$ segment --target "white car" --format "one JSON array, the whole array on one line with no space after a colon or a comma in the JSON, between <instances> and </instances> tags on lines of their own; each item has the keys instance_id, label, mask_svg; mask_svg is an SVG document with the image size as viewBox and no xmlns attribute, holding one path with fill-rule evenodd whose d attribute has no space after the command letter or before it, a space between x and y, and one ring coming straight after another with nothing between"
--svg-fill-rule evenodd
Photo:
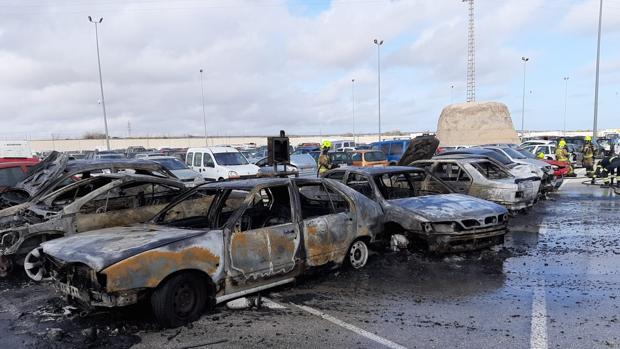
<instances>
[{"instance_id":1,"label":"white car","mask_svg":"<svg viewBox=\"0 0 620 349\"><path fill-rule=\"evenodd\" d=\"M259 169L258 166L249 163L247 159L237 149L230 147L204 147L202 148L188 148L186 156L186 163L189 167L198 172L207 180L218 181L229 179L250 178L256 177Z\"/></svg>"},{"instance_id":2,"label":"white car","mask_svg":"<svg viewBox=\"0 0 620 349\"><path fill-rule=\"evenodd\" d=\"M554 143L549 143L551 144L547 144L527 145L521 147L521 148L535 155L539 155L537 154L541 152L544 154L544 159L551 160L556 160L555 151L556 151L556 147Z\"/></svg>"},{"instance_id":3,"label":"white car","mask_svg":"<svg viewBox=\"0 0 620 349\"><path fill-rule=\"evenodd\" d=\"M519 145L520 148L523 148L527 146L536 145L555 145L556 141L550 140L546 140L539 139L535 140L529 140L524 142Z\"/></svg>"}]
</instances>

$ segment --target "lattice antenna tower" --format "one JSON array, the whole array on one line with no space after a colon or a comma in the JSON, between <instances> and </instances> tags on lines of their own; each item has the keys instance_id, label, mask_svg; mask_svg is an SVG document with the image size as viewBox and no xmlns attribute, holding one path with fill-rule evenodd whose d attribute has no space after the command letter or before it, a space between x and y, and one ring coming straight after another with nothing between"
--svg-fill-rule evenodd
<instances>
[{"instance_id":1,"label":"lattice antenna tower","mask_svg":"<svg viewBox=\"0 0 620 349\"><path fill-rule=\"evenodd\" d=\"M464 2L468 3L469 7L468 34L468 42L467 65L467 102L474 102L475 100L476 85L475 78L475 43L474 8L474 0L461 0Z\"/></svg>"}]
</instances>

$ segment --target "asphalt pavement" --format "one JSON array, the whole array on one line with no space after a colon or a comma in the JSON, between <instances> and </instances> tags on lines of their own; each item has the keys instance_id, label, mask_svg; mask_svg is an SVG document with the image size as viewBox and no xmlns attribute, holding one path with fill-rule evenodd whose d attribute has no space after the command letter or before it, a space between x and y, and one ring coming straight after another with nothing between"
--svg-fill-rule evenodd
<instances>
[{"instance_id":1,"label":"asphalt pavement","mask_svg":"<svg viewBox=\"0 0 620 349\"><path fill-rule=\"evenodd\" d=\"M105 347L166 348L452 348L620 348L620 198L608 189L584 185L580 179L566 180L561 190L536 206L527 214L512 218L504 246L484 251L446 256L428 256L422 253L405 251L372 254L366 267L360 270L340 269L308 276L263 295L266 299L261 308L232 310L223 305L194 323L177 329L159 329L146 307L132 307L119 311L102 310L88 315L68 307L46 287L19 278L0 281L0 348L26 347L39 348Z\"/></svg>"}]
</instances>

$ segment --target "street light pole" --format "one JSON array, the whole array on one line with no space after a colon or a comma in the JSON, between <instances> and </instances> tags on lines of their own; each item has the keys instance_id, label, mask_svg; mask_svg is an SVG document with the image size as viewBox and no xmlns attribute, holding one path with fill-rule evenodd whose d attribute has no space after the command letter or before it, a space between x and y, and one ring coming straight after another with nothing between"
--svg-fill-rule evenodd
<instances>
[{"instance_id":1,"label":"street light pole","mask_svg":"<svg viewBox=\"0 0 620 349\"><path fill-rule=\"evenodd\" d=\"M597 49L596 69L595 88L594 114L593 127L593 135L592 137L594 142L596 142L597 136L597 129L598 107L599 80L600 53L601 39L602 16L603 6L603 0L600 0L598 28Z\"/></svg>"},{"instance_id":2,"label":"street light pole","mask_svg":"<svg viewBox=\"0 0 620 349\"><path fill-rule=\"evenodd\" d=\"M562 79L565 81L565 94L564 113L563 131L563 135L566 136L566 125L567 107L567 95L568 83L569 77L567 76Z\"/></svg>"},{"instance_id":3,"label":"street light pole","mask_svg":"<svg viewBox=\"0 0 620 349\"><path fill-rule=\"evenodd\" d=\"M105 105L104 92L102 80L102 75L100 57L100 52L98 40L98 25L102 22L103 18L102 17L98 20L93 20L91 16L88 16L89 22L93 23L95 27L96 41L96 45L98 65L99 77L100 82L101 100L102 107L103 111L105 131L106 142L107 150L110 151L110 144L108 128L107 117Z\"/></svg>"},{"instance_id":4,"label":"street light pole","mask_svg":"<svg viewBox=\"0 0 620 349\"><path fill-rule=\"evenodd\" d=\"M453 101L453 97L454 87L456 86L452 85L451 84L450 100L452 105Z\"/></svg>"},{"instance_id":5,"label":"street light pole","mask_svg":"<svg viewBox=\"0 0 620 349\"><path fill-rule=\"evenodd\" d=\"M377 46L377 63L378 85L378 125L379 141L381 141L381 84L380 63L380 48L383 43L383 40L374 39L374 44L378 45Z\"/></svg>"},{"instance_id":6,"label":"street light pole","mask_svg":"<svg viewBox=\"0 0 620 349\"><path fill-rule=\"evenodd\" d=\"M354 142L357 146L356 136L355 117L355 79L352 79L352 109L353 129L353 134Z\"/></svg>"},{"instance_id":7,"label":"street light pole","mask_svg":"<svg viewBox=\"0 0 620 349\"><path fill-rule=\"evenodd\" d=\"M205 103L204 90L203 73L203 69L200 69L201 86L202 104L203 117L204 129L205 146L209 147L208 146L207 129L206 114Z\"/></svg>"},{"instance_id":8,"label":"street light pole","mask_svg":"<svg viewBox=\"0 0 620 349\"><path fill-rule=\"evenodd\" d=\"M521 129L522 135L524 132L524 122L525 102L526 82L526 64L529 60L529 58L527 57L522 57L523 65L523 84L522 105L522 112Z\"/></svg>"}]
</instances>

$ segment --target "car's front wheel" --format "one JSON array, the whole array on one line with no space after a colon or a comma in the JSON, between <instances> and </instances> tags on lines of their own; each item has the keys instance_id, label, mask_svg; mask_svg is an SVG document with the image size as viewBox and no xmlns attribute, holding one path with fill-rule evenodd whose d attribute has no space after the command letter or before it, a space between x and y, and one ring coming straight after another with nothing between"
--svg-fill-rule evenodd
<instances>
[{"instance_id":1,"label":"car's front wheel","mask_svg":"<svg viewBox=\"0 0 620 349\"><path fill-rule=\"evenodd\" d=\"M369 254L369 250L367 244L363 240L359 239L354 241L349 249L347 256L347 261L350 266L355 269L359 269L365 266L367 262Z\"/></svg>"},{"instance_id":2,"label":"car's front wheel","mask_svg":"<svg viewBox=\"0 0 620 349\"><path fill-rule=\"evenodd\" d=\"M154 314L159 323L167 327L177 327L190 322L197 320L203 312L206 306L209 295L207 286L203 278L191 272L185 272L174 276L167 280L154 291L151 298L151 302Z\"/></svg>"}]
</instances>

